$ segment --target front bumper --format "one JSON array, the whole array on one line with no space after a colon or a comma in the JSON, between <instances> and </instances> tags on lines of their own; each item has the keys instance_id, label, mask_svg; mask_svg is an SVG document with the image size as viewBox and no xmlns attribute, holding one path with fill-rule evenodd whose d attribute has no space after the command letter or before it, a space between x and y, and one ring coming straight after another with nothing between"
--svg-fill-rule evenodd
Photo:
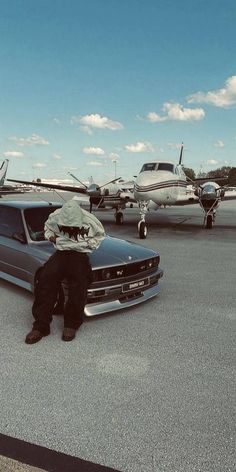
<instances>
[{"instance_id":1,"label":"front bumper","mask_svg":"<svg viewBox=\"0 0 236 472\"><path fill-rule=\"evenodd\" d=\"M156 273L133 282L135 288L130 288L130 290L126 290L127 282L121 283L102 289L88 289L88 298L85 310L85 315L89 317L127 308L138 304L154 297L158 295L160 291L159 280L163 275L163 269L157 269ZM136 283L140 280L140 285Z\"/></svg>"}]
</instances>

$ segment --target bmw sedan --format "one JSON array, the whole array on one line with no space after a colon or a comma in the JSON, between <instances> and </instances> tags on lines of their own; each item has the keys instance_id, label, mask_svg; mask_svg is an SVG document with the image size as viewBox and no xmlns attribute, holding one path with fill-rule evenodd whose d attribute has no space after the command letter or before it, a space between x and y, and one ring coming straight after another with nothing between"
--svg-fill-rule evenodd
<instances>
[{"instance_id":1,"label":"bmw sedan","mask_svg":"<svg viewBox=\"0 0 236 472\"><path fill-rule=\"evenodd\" d=\"M159 281L163 274L163 270L159 268L160 256L154 251L132 242L106 236L97 250L89 255L92 268L92 282L88 289L85 313L88 317L129 307L145 301L159 294L160 288ZM23 288L34 292L34 276L37 269L46 262L55 249L52 243L44 239L44 224L50 213L61 207L60 203L50 203L42 201L2 201L0 205L0 278L13 283Z\"/></svg>"}]
</instances>

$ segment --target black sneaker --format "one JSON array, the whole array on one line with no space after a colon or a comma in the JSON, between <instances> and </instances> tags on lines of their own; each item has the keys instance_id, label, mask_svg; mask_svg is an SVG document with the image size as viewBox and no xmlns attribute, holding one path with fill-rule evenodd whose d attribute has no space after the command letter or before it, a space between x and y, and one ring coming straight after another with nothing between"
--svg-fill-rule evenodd
<instances>
[{"instance_id":1,"label":"black sneaker","mask_svg":"<svg viewBox=\"0 0 236 472\"><path fill-rule=\"evenodd\" d=\"M75 337L76 333L76 329L72 328L67 328L66 326L63 330L62 339L64 341L72 341Z\"/></svg>"},{"instance_id":2,"label":"black sneaker","mask_svg":"<svg viewBox=\"0 0 236 472\"><path fill-rule=\"evenodd\" d=\"M25 339L25 343L28 344L33 344L39 342L42 338L43 337L48 335L50 333L44 334L36 329L32 329L27 335Z\"/></svg>"}]
</instances>

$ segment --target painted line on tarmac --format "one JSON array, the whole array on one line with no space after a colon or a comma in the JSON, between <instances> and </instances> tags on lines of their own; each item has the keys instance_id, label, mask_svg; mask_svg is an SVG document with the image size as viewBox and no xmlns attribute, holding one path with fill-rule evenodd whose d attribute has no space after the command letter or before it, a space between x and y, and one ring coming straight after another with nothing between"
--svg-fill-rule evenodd
<instances>
[{"instance_id":1,"label":"painted line on tarmac","mask_svg":"<svg viewBox=\"0 0 236 472\"><path fill-rule=\"evenodd\" d=\"M4 456L31 466L41 468L49 472L120 472L120 471L82 459L49 449L45 447L39 446L14 438L1 434L0 435L0 455Z\"/></svg>"}]
</instances>

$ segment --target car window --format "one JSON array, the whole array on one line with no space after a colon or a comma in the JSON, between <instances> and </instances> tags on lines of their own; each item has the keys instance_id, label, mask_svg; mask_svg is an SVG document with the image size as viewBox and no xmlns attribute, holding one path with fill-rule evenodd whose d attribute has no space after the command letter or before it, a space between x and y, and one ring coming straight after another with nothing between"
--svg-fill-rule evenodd
<instances>
[{"instance_id":1,"label":"car window","mask_svg":"<svg viewBox=\"0 0 236 472\"><path fill-rule=\"evenodd\" d=\"M0 235L7 237L14 238L15 240L14 235L16 234L23 237L25 236L24 226L23 225L22 216L20 210L16 208L12 208L8 207L0 206Z\"/></svg>"},{"instance_id":2,"label":"car window","mask_svg":"<svg viewBox=\"0 0 236 472\"><path fill-rule=\"evenodd\" d=\"M41 241L45 239L44 236L44 225L50 213L54 212L57 208L60 208L59 204L58 206L53 205L53 206L34 208L25 209L24 212L25 220L30 237L33 241Z\"/></svg>"}]
</instances>

